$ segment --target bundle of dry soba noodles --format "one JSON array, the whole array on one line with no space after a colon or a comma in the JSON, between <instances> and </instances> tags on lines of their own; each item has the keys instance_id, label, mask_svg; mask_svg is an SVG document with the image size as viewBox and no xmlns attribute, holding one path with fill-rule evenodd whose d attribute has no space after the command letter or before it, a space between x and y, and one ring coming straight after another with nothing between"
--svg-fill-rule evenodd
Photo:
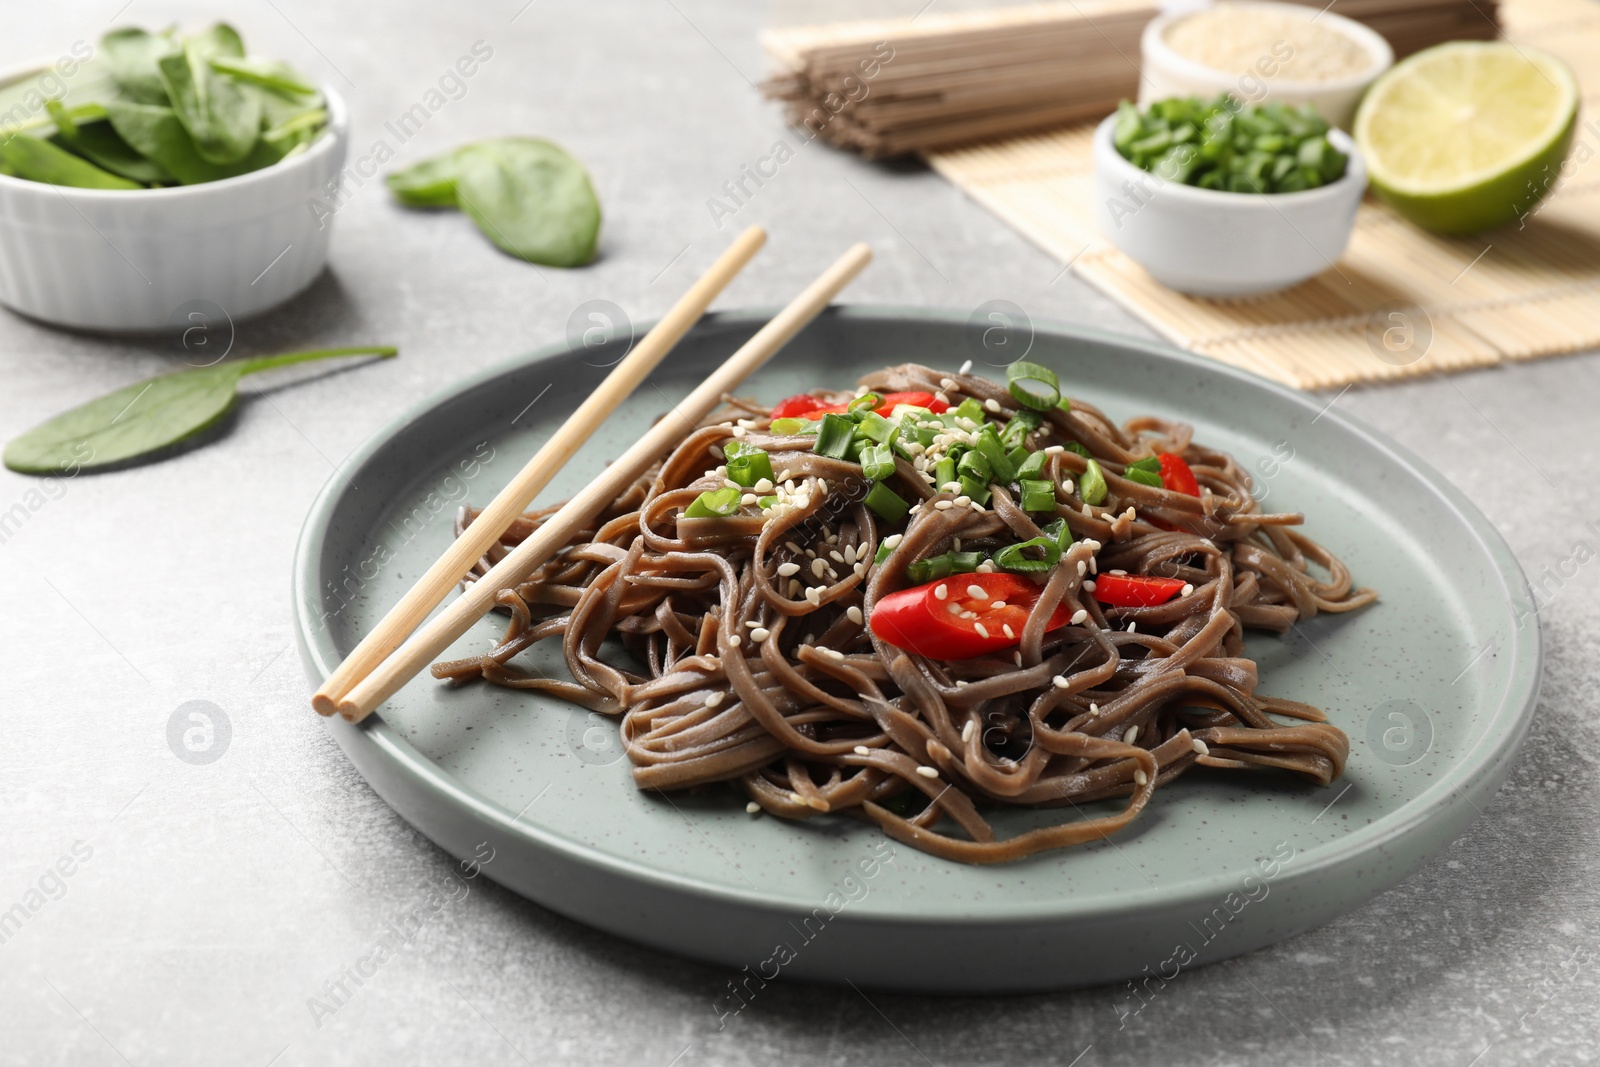
<instances>
[{"instance_id":1,"label":"bundle of dry soba noodles","mask_svg":"<svg viewBox=\"0 0 1600 1067\"><path fill-rule=\"evenodd\" d=\"M733 398L528 581L497 596L512 619L502 641L484 657L435 665L435 676L543 691L619 719L637 785L667 791L733 782L757 809L792 820L845 811L869 818L895 839L948 859L988 864L1101 838L1134 820L1158 787L1197 765L1216 770L1287 771L1324 784L1341 775L1349 742L1315 707L1258 694L1256 665L1243 652L1245 627L1281 632L1319 612L1345 612L1372 602L1336 557L1297 530L1301 515L1262 513L1247 473L1231 456L1193 442L1190 426L1146 416L1118 426L1091 405L1060 400L1038 380L1004 383L907 364L867 376L857 392L790 398L778 411ZM986 815L1006 806L1064 809L1059 823L999 839ZM560 640L571 681L518 668L513 657L542 639ZM479 565L479 575L556 509L526 514ZM1119 796L1127 800L1114 814L1081 805Z\"/></svg>"}]
</instances>

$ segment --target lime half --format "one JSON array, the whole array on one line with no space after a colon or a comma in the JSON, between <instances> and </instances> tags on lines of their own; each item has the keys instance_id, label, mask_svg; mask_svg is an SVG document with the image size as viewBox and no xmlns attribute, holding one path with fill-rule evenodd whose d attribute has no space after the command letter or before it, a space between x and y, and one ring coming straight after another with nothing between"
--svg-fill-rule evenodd
<instances>
[{"instance_id":1,"label":"lime half","mask_svg":"<svg viewBox=\"0 0 1600 1067\"><path fill-rule=\"evenodd\" d=\"M1579 95L1575 77L1565 64L1544 52L1504 42L1451 42L1422 51L1401 62L1375 82L1362 103L1354 124L1354 137L1366 157L1371 184L1381 197L1408 219L1429 230L1449 234L1469 233L1509 223L1529 214L1556 183L1573 135Z\"/></svg>"}]
</instances>

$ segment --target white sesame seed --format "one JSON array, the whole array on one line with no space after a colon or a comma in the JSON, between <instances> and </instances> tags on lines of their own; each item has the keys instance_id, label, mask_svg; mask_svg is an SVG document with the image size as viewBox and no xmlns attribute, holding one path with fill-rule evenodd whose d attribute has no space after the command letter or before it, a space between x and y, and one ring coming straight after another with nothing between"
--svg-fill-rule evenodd
<instances>
[{"instance_id":1,"label":"white sesame seed","mask_svg":"<svg viewBox=\"0 0 1600 1067\"><path fill-rule=\"evenodd\" d=\"M742 644L742 639L740 635L734 634L729 639L729 646L737 648Z\"/></svg>"},{"instance_id":2,"label":"white sesame seed","mask_svg":"<svg viewBox=\"0 0 1600 1067\"><path fill-rule=\"evenodd\" d=\"M990 398L984 401L984 408L991 413L999 412L1002 409L999 403L995 398Z\"/></svg>"},{"instance_id":3,"label":"white sesame seed","mask_svg":"<svg viewBox=\"0 0 1600 1067\"><path fill-rule=\"evenodd\" d=\"M941 390L935 394L935 398L940 402L948 406L951 402L949 396Z\"/></svg>"},{"instance_id":4,"label":"white sesame seed","mask_svg":"<svg viewBox=\"0 0 1600 1067\"><path fill-rule=\"evenodd\" d=\"M1070 624L1075 625L1079 625L1088 619L1088 612L1084 609L1078 609L1071 618Z\"/></svg>"},{"instance_id":5,"label":"white sesame seed","mask_svg":"<svg viewBox=\"0 0 1600 1067\"><path fill-rule=\"evenodd\" d=\"M1186 583L1180 592L1180 595L1186 597L1192 595L1194 591L1194 587L1191 583Z\"/></svg>"},{"instance_id":6,"label":"white sesame seed","mask_svg":"<svg viewBox=\"0 0 1600 1067\"><path fill-rule=\"evenodd\" d=\"M792 599L799 595L802 587L800 581L790 577L786 591L787 596Z\"/></svg>"},{"instance_id":7,"label":"white sesame seed","mask_svg":"<svg viewBox=\"0 0 1600 1067\"><path fill-rule=\"evenodd\" d=\"M990 605L991 610L997 610L1006 607L1006 601L1002 600L995 600Z\"/></svg>"},{"instance_id":8,"label":"white sesame seed","mask_svg":"<svg viewBox=\"0 0 1600 1067\"><path fill-rule=\"evenodd\" d=\"M956 497L952 503L956 506L961 507L969 507L972 503L972 498L968 495L964 494Z\"/></svg>"},{"instance_id":9,"label":"white sesame seed","mask_svg":"<svg viewBox=\"0 0 1600 1067\"><path fill-rule=\"evenodd\" d=\"M759 621L755 620L746 620L744 624L748 629L753 629L761 625Z\"/></svg>"},{"instance_id":10,"label":"white sesame seed","mask_svg":"<svg viewBox=\"0 0 1600 1067\"><path fill-rule=\"evenodd\" d=\"M1131 745L1136 741L1139 731L1137 724L1129 727L1124 736L1124 742Z\"/></svg>"},{"instance_id":11,"label":"white sesame seed","mask_svg":"<svg viewBox=\"0 0 1600 1067\"><path fill-rule=\"evenodd\" d=\"M884 539L883 544L888 547L891 551L898 547L904 538L902 534L897 533L891 535Z\"/></svg>"},{"instance_id":12,"label":"white sesame seed","mask_svg":"<svg viewBox=\"0 0 1600 1067\"><path fill-rule=\"evenodd\" d=\"M814 558L811 565L811 570L814 576L818 578L822 578L827 568L826 560L820 558Z\"/></svg>"},{"instance_id":13,"label":"white sesame seed","mask_svg":"<svg viewBox=\"0 0 1600 1067\"><path fill-rule=\"evenodd\" d=\"M1202 740L1198 738L1192 738L1191 745L1194 752L1198 755L1204 756L1209 754L1209 749L1206 743Z\"/></svg>"},{"instance_id":14,"label":"white sesame seed","mask_svg":"<svg viewBox=\"0 0 1600 1067\"><path fill-rule=\"evenodd\" d=\"M977 567L976 572L984 574L991 573L995 573L996 569L992 561L986 560ZM982 510L981 506L978 510Z\"/></svg>"},{"instance_id":15,"label":"white sesame seed","mask_svg":"<svg viewBox=\"0 0 1600 1067\"><path fill-rule=\"evenodd\" d=\"M1091 557L1089 561L1089 569L1090 573L1098 574L1097 558Z\"/></svg>"},{"instance_id":16,"label":"white sesame seed","mask_svg":"<svg viewBox=\"0 0 1600 1067\"><path fill-rule=\"evenodd\" d=\"M789 551L795 554L801 554L802 549L792 541L786 541L785 546Z\"/></svg>"},{"instance_id":17,"label":"white sesame seed","mask_svg":"<svg viewBox=\"0 0 1600 1067\"><path fill-rule=\"evenodd\" d=\"M867 566L867 562L863 560L858 562L853 566L853 573L859 576L865 573Z\"/></svg>"},{"instance_id":18,"label":"white sesame seed","mask_svg":"<svg viewBox=\"0 0 1600 1067\"><path fill-rule=\"evenodd\" d=\"M1063 445L1050 445L1045 448L1044 452L1049 455L1063 454L1065 450Z\"/></svg>"},{"instance_id":19,"label":"white sesame seed","mask_svg":"<svg viewBox=\"0 0 1600 1067\"><path fill-rule=\"evenodd\" d=\"M1129 573L1124 569L1111 569L1108 573L1112 575L1126 575Z\"/></svg>"},{"instance_id":20,"label":"white sesame seed","mask_svg":"<svg viewBox=\"0 0 1600 1067\"><path fill-rule=\"evenodd\" d=\"M970 682L966 680L958 680L954 683L958 689L965 688L970 685Z\"/></svg>"},{"instance_id":21,"label":"white sesame seed","mask_svg":"<svg viewBox=\"0 0 1600 1067\"><path fill-rule=\"evenodd\" d=\"M804 593L806 600L814 606L819 606L821 593L819 587L811 586L806 588Z\"/></svg>"},{"instance_id":22,"label":"white sesame seed","mask_svg":"<svg viewBox=\"0 0 1600 1067\"><path fill-rule=\"evenodd\" d=\"M755 493L746 492L741 495L741 505L751 505L756 503L758 499Z\"/></svg>"},{"instance_id":23,"label":"white sesame seed","mask_svg":"<svg viewBox=\"0 0 1600 1067\"><path fill-rule=\"evenodd\" d=\"M756 814L760 812L761 808L759 804L751 800L745 807L745 811L749 814Z\"/></svg>"},{"instance_id":24,"label":"white sesame seed","mask_svg":"<svg viewBox=\"0 0 1600 1067\"><path fill-rule=\"evenodd\" d=\"M951 500L941 499L934 503L935 509L943 511L951 509L953 506L953 502Z\"/></svg>"},{"instance_id":25,"label":"white sesame seed","mask_svg":"<svg viewBox=\"0 0 1600 1067\"><path fill-rule=\"evenodd\" d=\"M843 556L843 562L853 566L857 561L857 550L855 546L848 546L844 549Z\"/></svg>"},{"instance_id":26,"label":"white sesame seed","mask_svg":"<svg viewBox=\"0 0 1600 1067\"><path fill-rule=\"evenodd\" d=\"M1013 652L1013 659L1016 666L1020 668L1022 665L1022 655L1020 650Z\"/></svg>"},{"instance_id":27,"label":"white sesame seed","mask_svg":"<svg viewBox=\"0 0 1600 1067\"><path fill-rule=\"evenodd\" d=\"M777 570L777 574L782 577L790 577L798 573L800 569L798 564L791 561L780 564Z\"/></svg>"},{"instance_id":28,"label":"white sesame seed","mask_svg":"<svg viewBox=\"0 0 1600 1067\"><path fill-rule=\"evenodd\" d=\"M976 612L968 610L964 610L960 612L960 616L962 619L971 620L977 617Z\"/></svg>"},{"instance_id":29,"label":"white sesame seed","mask_svg":"<svg viewBox=\"0 0 1600 1067\"><path fill-rule=\"evenodd\" d=\"M1134 780L1137 785L1142 787L1146 785L1148 781L1148 777L1144 771L1141 769L1134 772Z\"/></svg>"},{"instance_id":30,"label":"white sesame seed","mask_svg":"<svg viewBox=\"0 0 1600 1067\"><path fill-rule=\"evenodd\" d=\"M941 492L959 492L961 487L959 481L953 481L945 483L939 487Z\"/></svg>"},{"instance_id":31,"label":"white sesame seed","mask_svg":"<svg viewBox=\"0 0 1600 1067\"><path fill-rule=\"evenodd\" d=\"M983 638L987 639L990 635L986 627L980 622L974 624L976 632Z\"/></svg>"},{"instance_id":32,"label":"white sesame seed","mask_svg":"<svg viewBox=\"0 0 1600 1067\"><path fill-rule=\"evenodd\" d=\"M919 514L923 506L919 503L912 506L909 510L909 514Z\"/></svg>"},{"instance_id":33,"label":"white sesame seed","mask_svg":"<svg viewBox=\"0 0 1600 1067\"><path fill-rule=\"evenodd\" d=\"M935 597L940 600L946 600L949 594L949 590L946 584L942 583L935 587L934 593Z\"/></svg>"},{"instance_id":34,"label":"white sesame seed","mask_svg":"<svg viewBox=\"0 0 1600 1067\"><path fill-rule=\"evenodd\" d=\"M706 707L715 709L720 706L723 702L725 698L725 694L721 692L714 692L707 696L704 702Z\"/></svg>"},{"instance_id":35,"label":"white sesame seed","mask_svg":"<svg viewBox=\"0 0 1600 1067\"><path fill-rule=\"evenodd\" d=\"M748 429L756 428L757 425L755 421L746 418L743 418L736 420L736 425Z\"/></svg>"},{"instance_id":36,"label":"white sesame seed","mask_svg":"<svg viewBox=\"0 0 1600 1067\"><path fill-rule=\"evenodd\" d=\"M1068 688L1070 683L1066 675L1063 674L1053 677L1052 682L1055 687L1062 689Z\"/></svg>"},{"instance_id":37,"label":"white sesame seed","mask_svg":"<svg viewBox=\"0 0 1600 1067\"><path fill-rule=\"evenodd\" d=\"M826 574L829 581L834 582L838 580L838 574L833 567L829 566L826 569Z\"/></svg>"},{"instance_id":38,"label":"white sesame seed","mask_svg":"<svg viewBox=\"0 0 1600 1067\"><path fill-rule=\"evenodd\" d=\"M972 362L971 359L964 361L959 370L958 373L965 375L969 373L972 367Z\"/></svg>"},{"instance_id":39,"label":"white sesame seed","mask_svg":"<svg viewBox=\"0 0 1600 1067\"><path fill-rule=\"evenodd\" d=\"M978 600L987 600L988 596L984 587L976 584L969 584L966 590L967 594L971 597Z\"/></svg>"},{"instance_id":40,"label":"white sesame seed","mask_svg":"<svg viewBox=\"0 0 1600 1067\"><path fill-rule=\"evenodd\" d=\"M845 655L837 649L822 649L821 651L824 656L836 662L841 662L845 659Z\"/></svg>"},{"instance_id":41,"label":"white sesame seed","mask_svg":"<svg viewBox=\"0 0 1600 1067\"><path fill-rule=\"evenodd\" d=\"M1080 577L1085 574L1087 566L1085 560L1079 559L1076 565L1078 573Z\"/></svg>"},{"instance_id":42,"label":"white sesame seed","mask_svg":"<svg viewBox=\"0 0 1600 1067\"><path fill-rule=\"evenodd\" d=\"M1012 627L1008 624L1002 624L1002 629L1006 637L1009 639L1016 640L1016 635Z\"/></svg>"},{"instance_id":43,"label":"white sesame seed","mask_svg":"<svg viewBox=\"0 0 1600 1067\"><path fill-rule=\"evenodd\" d=\"M828 556L836 562L843 564L845 561L844 557L838 550L833 550L828 553Z\"/></svg>"},{"instance_id":44,"label":"white sesame seed","mask_svg":"<svg viewBox=\"0 0 1600 1067\"><path fill-rule=\"evenodd\" d=\"M775 487L772 481L763 477L757 481L753 487L754 491L759 494L767 494L772 492Z\"/></svg>"},{"instance_id":45,"label":"white sesame seed","mask_svg":"<svg viewBox=\"0 0 1600 1067\"><path fill-rule=\"evenodd\" d=\"M853 752L858 755L865 756L870 755L871 750L866 745L858 745L853 748Z\"/></svg>"},{"instance_id":46,"label":"white sesame seed","mask_svg":"<svg viewBox=\"0 0 1600 1067\"><path fill-rule=\"evenodd\" d=\"M735 426L732 431L732 435L737 438L741 438L747 435L748 430L742 426Z\"/></svg>"},{"instance_id":47,"label":"white sesame seed","mask_svg":"<svg viewBox=\"0 0 1600 1067\"><path fill-rule=\"evenodd\" d=\"M917 766L916 773L921 776L926 778L935 779L939 776L936 768L929 766Z\"/></svg>"},{"instance_id":48,"label":"white sesame seed","mask_svg":"<svg viewBox=\"0 0 1600 1067\"><path fill-rule=\"evenodd\" d=\"M1095 580L1091 579L1086 579L1081 583L1081 587L1088 592L1094 592L1097 588L1097 584Z\"/></svg>"},{"instance_id":49,"label":"white sesame seed","mask_svg":"<svg viewBox=\"0 0 1600 1067\"><path fill-rule=\"evenodd\" d=\"M760 643L771 637L770 630L765 627L757 627L751 630L750 636L752 641L756 643Z\"/></svg>"},{"instance_id":50,"label":"white sesame seed","mask_svg":"<svg viewBox=\"0 0 1600 1067\"><path fill-rule=\"evenodd\" d=\"M1128 633L1134 633L1136 630L1136 621L1130 620L1130 621L1126 629Z\"/></svg>"},{"instance_id":51,"label":"white sesame seed","mask_svg":"<svg viewBox=\"0 0 1600 1067\"><path fill-rule=\"evenodd\" d=\"M946 377L940 380L940 388L947 391L958 389L958 385L953 379Z\"/></svg>"},{"instance_id":52,"label":"white sesame seed","mask_svg":"<svg viewBox=\"0 0 1600 1067\"><path fill-rule=\"evenodd\" d=\"M985 506L974 502L971 506L972 510L980 514L985 513L987 510Z\"/></svg>"},{"instance_id":53,"label":"white sesame seed","mask_svg":"<svg viewBox=\"0 0 1600 1067\"><path fill-rule=\"evenodd\" d=\"M817 478L817 487L824 496L828 493L828 484L825 479ZM831 536L830 541L833 539Z\"/></svg>"},{"instance_id":54,"label":"white sesame seed","mask_svg":"<svg viewBox=\"0 0 1600 1067\"><path fill-rule=\"evenodd\" d=\"M958 603L952 602L947 604L947 611L953 615L959 615L963 612Z\"/></svg>"},{"instance_id":55,"label":"white sesame seed","mask_svg":"<svg viewBox=\"0 0 1600 1067\"><path fill-rule=\"evenodd\" d=\"M857 625L862 625L864 622L864 617L860 607L852 605L846 609L846 615L849 620Z\"/></svg>"},{"instance_id":56,"label":"white sesame seed","mask_svg":"<svg viewBox=\"0 0 1600 1067\"><path fill-rule=\"evenodd\" d=\"M969 743L976 730L976 720L969 719L962 728L961 739L963 743Z\"/></svg>"},{"instance_id":57,"label":"white sesame seed","mask_svg":"<svg viewBox=\"0 0 1600 1067\"><path fill-rule=\"evenodd\" d=\"M781 483L789 482L792 478L792 470L788 469L785 469L777 474L777 481ZM792 490L792 486L787 487Z\"/></svg>"}]
</instances>

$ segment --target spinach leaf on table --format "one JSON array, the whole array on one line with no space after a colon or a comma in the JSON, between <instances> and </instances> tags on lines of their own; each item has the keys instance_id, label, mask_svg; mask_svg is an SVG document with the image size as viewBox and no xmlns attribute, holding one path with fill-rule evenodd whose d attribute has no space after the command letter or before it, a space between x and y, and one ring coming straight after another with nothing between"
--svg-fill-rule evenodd
<instances>
[{"instance_id":1,"label":"spinach leaf on table","mask_svg":"<svg viewBox=\"0 0 1600 1067\"><path fill-rule=\"evenodd\" d=\"M205 57L207 44L195 39L186 40L182 53L163 56L157 62L173 110L188 131L199 154L209 162L221 165L237 162L247 157L258 141L262 122L262 103L258 92L214 71Z\"/></svg>"},{"instance_id":2,"label":"spinach leaf on table","mask_svg":"<svg viewBox=\"0 0 1600 1067\"><path fill-rule=\"evenodd\" d=\"M585 169L574 157L550 141L528 137L507 137L475 142L396 172L385 178L394 195L403 205L417 207L459 206L486 236L504 251L531 262L560 267L582 266L594 259L601 221L601 207Z\"/></svg>"},{"instance_id":3,"label":"spinach leaf on table","mask_svg":"<svg viewBox=\"0 0 1600 1067\"><path fill-rule=\"evenodd\" d=\"M63 413L10 441L4 452L4 465L21 473L41 474L104 468L163 451L205 431L226 416L236 402L238 382L247 374L308 361L346 356L371 355L387 359L398 352L390 346L361 346L308 351L220 364L168 374L124 387Z\"/></svg>"},{"instance_id":4,"label":"spinach leaf on table","mask_svg":"<svg viewBox=\"0 0 1600 1067\"><path fill-rule=\"evenodd\" d=\"M49 141L20 134L0 142L0 172L14 177L55 185L94 189L139 189L140 184L103 169Z\"/></svg>"}]
</instances>

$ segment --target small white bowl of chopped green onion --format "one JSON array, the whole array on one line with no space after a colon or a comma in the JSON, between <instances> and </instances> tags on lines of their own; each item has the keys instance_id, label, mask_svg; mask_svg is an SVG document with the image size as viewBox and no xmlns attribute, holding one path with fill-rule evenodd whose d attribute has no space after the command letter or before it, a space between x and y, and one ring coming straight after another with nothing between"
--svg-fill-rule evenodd
<instances>
[{"instance_id":1,"label":"small white bowl of chopped green onion","mask_svg":"<svg viewBox=\"0 0 1600 1067\"><path fill-rule=\"evenodd\" d=\"M285 64L250 55L233 28L220 24L189 33L114 29L86 59L72 56L0 80L0 303L32 319L75 328L114 332L178 330L202 317L242 319L280 304L306 288L323 269L347 140L345 107L335 92L308 81Z\"/></svg>"},{"instance_id":2,"label":"small white bowl of chopped green onion","mask_svg":"<svg viewBox=\"0 0 1600 1067\"><path fill-rule=\"evenodd\" d=\"M1333 267L1348 243L1367 181L1365 163L1348 135L1327 125L1310 106L1265 105L1251 108L1225 96L1207 102L1192 97L1159 101L1142 110L1126 102L1096 128L1093 147L1096 206L1103 234L1168 288L1192 295L1219 298L1252 296L1288 288Z\"/></svg>"}]
</instances>

